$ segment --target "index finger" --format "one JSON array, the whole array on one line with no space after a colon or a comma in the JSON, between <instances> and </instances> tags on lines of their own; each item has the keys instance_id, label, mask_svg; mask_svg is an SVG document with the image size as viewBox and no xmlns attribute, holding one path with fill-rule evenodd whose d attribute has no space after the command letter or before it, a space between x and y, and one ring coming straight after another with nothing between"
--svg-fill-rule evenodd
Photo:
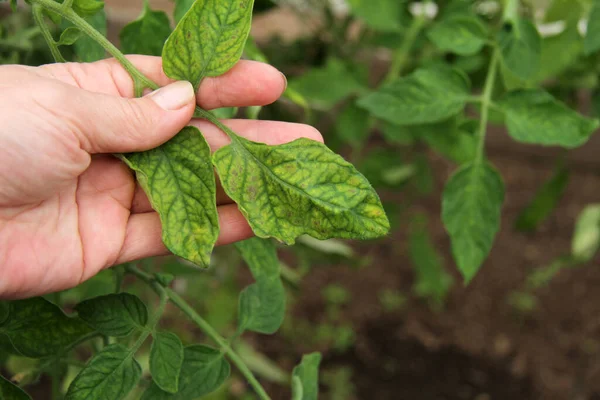
<instances>
[{"instance_id":1,"label":"index finger","mask_svg":"<svg viewBox=\"0 0 600 400\"><path fill-rule=\"evenodd\" d=\"M275 68L267 64L253 61L241 60L230 71L218 77L205 78L200 85L197 95L198 105L205 109L210 109L226 107L262 106L273 103L281 96L286 86L286 80L283 74ZM129 74L116 59L109 59L87 64L81 63L52 64L41 67L52 77L89 91L125 97L134 97L134 86L133 81ZM162 57L131 55L126 57L145 75L160 86L164 86L174 81L164 74L162 66Z\"/></svg>"}]
</instances>

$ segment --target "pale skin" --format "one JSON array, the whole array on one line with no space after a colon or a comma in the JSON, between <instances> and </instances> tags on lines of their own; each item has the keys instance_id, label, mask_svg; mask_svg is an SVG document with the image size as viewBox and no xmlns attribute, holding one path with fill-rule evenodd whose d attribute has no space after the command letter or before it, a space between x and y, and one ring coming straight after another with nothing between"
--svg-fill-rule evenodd
<instances>
[{"instance_id":1,"label":"pale skin","mask_svg":"<svg viewBox=\"0 0 600 400\"><path fill-rule=\"evenodd\" d=\"M206 109L233 106L265 105L274 102L285 91L285 77L270 65L243 60L224 76L203 80L196 97L189 83L173 83L163 74L160 57L131 56L130 60L146 75L165 88L133 100L133 83L127 72L113 59L90 64L57 64L40 67L0 66L0 299L20 299L71 288L112 266L146 257L169 254L162 242L160 221L130 170L111 154L148 150L167 141L189 123L203 132L213 151L229 142L227 136L211 124L202 120L191 120L196 103ZM311 126L267 121L229 120L224 123L245 138L274 145L288 142L300 137L322 141L321 135ZM217 199L221 231L217 245L224 245L250 237L253 233L237 208L219 187Z\"/></svg>"}]
</instances>

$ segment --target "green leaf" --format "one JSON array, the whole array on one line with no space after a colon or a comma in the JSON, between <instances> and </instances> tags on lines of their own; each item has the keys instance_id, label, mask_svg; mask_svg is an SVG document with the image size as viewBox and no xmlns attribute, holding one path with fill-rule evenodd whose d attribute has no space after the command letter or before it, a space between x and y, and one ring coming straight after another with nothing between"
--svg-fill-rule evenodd
<instances>
[{"instance_id":1,"label":"green leaf","mask_svg":"<svg viewBox=\"0 0 600 400\"><path fill-rule=\"evenodd\" d=\"M353 14L367 25L377 31L392 32L398 31L402 29L402 24L406 18L404 11L406 4L404 0L348 0Z\"/></svg>"},{"instance_id":2,"label":"green leaf","mask_svg":"<svg viewBox=\"0 0 600 400\"><path fill-rule=\"evenodd\" d=\"M504 67L520 78L526 80L534 78L538 71L540 65L541 43L541 38L535 26L531 21L524 19L519 19L512 22L505 22L503 28L497 35L497 40Z\"/></svg>"},{"instance_id":3,"label":"green leaf","mask_svg":"<svg viewBox=\"0 0 600 400\"><path fill-rule=\"evenodd\" d=\"M557 169L553 176L539 189L531 203L520 213L515 223L515 228L520 231L525 232L530 232L535 231L540 224L545 221L556 207L563 195L568 185L570 175L568 169L562 167Z\"/></svg>"},{"instance_id":4,"label":"green leaf","mask_svg":"<svg viewBox=\"0 0 600 400\"><path fill-rule=\"evenodd\" d=\"M239 331L248 330L265 334L275 333L284 321L286 300L285 291L280 278L280 265L274 244L270 241L258 238L253 238L236 244L236 247L249 267L256 282L248 287L240 294L239 307Z\"/></svg>"},{"instance_id":5,"label":"green leaf","mask_svg":"<svg viewBox=\"0 0 600 400\"><path fill-rule=\"evenodd\" d=\"M20 388L11 382L0 375L0 399L5 400L31 400L30 396Z\"/></svg>"},{"instance_id":6,"label":"green leaf","mask_svg":"<svg viewBox=\"0 0 600 400\"><path fill-rule=\"evenodd\" d=\"M585 143L600 125L598 120L591 120L570 109L543 90L537 89L523 90L508 93L499 103L506 114L506 122L510 135L519 142L551 146L557 145L569 148L577 147Z\"/></svg>"},{"instance_id":7,"label":"green leaf","mask_svg":"<svg viewBox=\"0 0 600 400\"><path fill-rule=\"evenodd\" d=\"M195 2L179 23L165 44L163 51L163 69L166 75L173 79L190 81L196 89L204 77L218 76L223 74L233 67L241 57L251 26L252 9L254 0L203 0Z\"/></svg>"},{"instance_id":8,"label":"green leaf","mask_svg":"<svg viewBox=\"0 0 600 400\"><path fill-rule=\"evenodd\" d=\"M467 283L473 278L491 250L494 239L500 227L500 215L504 197L504 185L500 174L488 164L472 163L463 166L450 178L445 187L442 200L442 220L451 238L453 255L464 278Z\"/></svg>"},{"instance_id":9,"label":"green leaf","mask_svg":"<svg viewBox=\"0 0 600 400\"><path fill-rule=\"evenodd\" d=\"M55 355L85 336L92 332L91 328L79 318L72 318L65 315L59 307L42 298L31 298L31 299L9 302L10 312L9 317L0 328L0 333L7 335L12 344L22 355L32 358L40 358Z\"/></svg>"},{"instance_id":10,"label":"green leaf","mask_svg":"<svg viewBox=\"0 0 600 400\"><path fill-rule=\"evenodd\" d=\"M235 117L238 111L238 107L222 107L224 108L220 108L212 110L211 111L217 118L222 119L230 119Z\"/></svg>"},{"instance_id":11,"label":"green leaf","mask_svg":"<svg viewBox=\"0 0 600 400\"><path fill-rule=\"evenodd\" d=\"M461 164L473 161L475 157L478 143L478 140L472 131L476 128L471 127L471 121L466 121L461 123L457 122L456 117L452 119L435 124L424 125L412 127L413 131L413 136L422 140L428 144L432 149L449 159L457 163Z\"/></svg>"},{"instance_id":12,"label":"green leaf","mask_svg":"<svg viewBox=\"0 0 600 400\"><path fill-rule=\"evenodd\" d=\"M321 356L318 352L303 356L301 363L298 366L294 368L292 375L293 382L292 387L294 399L305 400L317 400L319 392L319 365L321 361Z\"/></svg>"},{"instance_id":13,"label":"green leaf","mask_svg":"<svg viewBox=\"0 0 600 400\"><path fill-rule=\"evenodd\" d=\"M600 50L600 2L596 0L590 14L588 23L586 36L584 42L584 49L586 54L590 55Z\"/></svg>"},{"instance_id":14,"label":"green leaf","mask_svg":"<svg viewBox=\"0 0 600 400\"><path fill-rule=\"evenodd\" d=\"M560 21L577 22L581 19L583 12L582 2L570 0L553 0L547 9L544 18L544 22L555 22Z\"/></svg>"},{"instance_id":15,"label":"green leaf","mask_svg":"<svg viewBox=\"0 0 600 400\"><path fill-rule=\"evenodd\" d=\"M289 82L289 88L308 100L312 107L323 110L329 110L336 104L345 98L351 95L365 92L366 88L357 78L343 61L336 58L329 58L323 68L313 68L303 75Z\"/></svg>"},{"instance_id":16,"label":"green leaf","mask_svg":"<svg viewBox=\"0 0 600 400\"><path fill-rule=\"evenodd\" d=\"M580 262L588 262L592 260L600 248L600 204L594 204L588 206L582 211L577 220L574 235L572 242L572 254L574 258Z\"/></svg>"},{"instance_id":17,"label":"green leaf","mask_svg":"<svg viewBox=\"0 0 600 400\"><path fill-rule=\"evenodd\" d=\"M430 238L426 228L427 224L427 220L425 215L421 214L416 216L412 224L411 233L409 239L409 251L411 262L416 273L416 281L414 285L414 289L417 295L428 299L434 303L438 307L443 305L446 298L452 285L453 281L452 277L444 270L443 259L437 251Z\"/></svg>"},{"instance_id":18,"label":"green leaf","mask_svg":"<svg viewBox=\"0 0 600 400\"><path fill-rule=\"evenodd\" d=\"M187 400L199 398L216 390L230 376L230 365L225 359L220 351L203 345L193 345L185 348L184 353L184 359L179 382L179 389L177 393L173 394L163 391L154 382L144 393L141 400Z\"/></svg>"},{"instance_id":19,"label":"green leaf","mask_svg":"<svg viewBox=\"0 0 600 400\"><path fill-rule=\"evenodd\" d=\"M199 266L208 266L213 248L219 234L218 216L216 206L216 185L213 167L210 162L210 148L198 129L194 127L186 127L170 141L150 151L125 155L125 162L136 172L138 181L148 196L154 209L159 213L163 229L163 240L167 248L173 253Z\"/></svg>"},{"instance_id":20,"label":"green leaf","mask_svg":"<svg viewBox=\"0 0 600 400\"><path fill-rule=\"evenodd\" d=\"M144 10L138 19L126 25L120 32L120 37L121 47L124 53L131 54L138 54L160 56L165 42L171 33L170 21L167 15L161 11L152 11L145 2Z\"/></svg>"},{"instance_id":21,"label":"green leaf","mask_svg":"<svg viewBox=\"0 0 600 400\"><path fill-rule=\"evenodd\" d=\"M473 55L481 51L486 42L488 33L487 28L480 19L475 16L454 14L433 25L427 32L427 36L440 50L452 52L461 55Z\"/></svg>"},{"instance_id":22,"label":"green leaf","mask_svg":"<svg viewBox=\"0 0 600 400\"><path fill-rule=\"evenodd\" d=\"M273 237L287 244L293 244L298 236L307 234L318 239L341 238L370 239L385 235L389 229L389 223L377 194L366 179L350 164L334 153L321 143L304 138L283 145L273 146L252 142L241 137L233 136L232 144L218 150L213 156L213 161L217 169L226 193L236 202L257 236L264 238Z\"/></svg>"},{"instance_id":23,"label":"green leaf","mask_svg":"<svg viewBox=\"0 0 600 400\"><path fill-rule=\"evenodd\" d=\"M128 336L138 330L144 329L148 320L148 316L146 306L137 296L126 293L105 295L81 302L75 308L81 318L96 330L107 336L123 337Z\"/></svg>"},{"instance_id":24,"label":"green leaf","mask_svg":"<svg viewBox=\"0 0 600 400\"><path fill-rule=\"evenodd\" d=\"M150 370L154 383L161 389L166 392L173 393L177 393L179 386L179 379L184 357L184 348L178 336L173 333L167 332L159 332L153 334L153 339L150 356Z\"/></svg>"},{"instance_id":25,"label":"green leaf","mask_svg":"<svg viewBox=\"0 0 600 400\"><path fill-rule=\"evenodd\" d=\"M337 134L344 142L352 144L354 146L360 146L366 141L370 133L370 117L368 112L358 107L354 102L350 102L343 110L336 119L335 130Z\"/></svg>"},{"instance_id":26,"label":"green leaf","mask_svg":"<svg viewBox=\"0 0 600 400\"><path fill-rule=\"evenodd\" d=\"M74 0L72 4L73 10L79 15L83 17L90 17L97 14L99 12L104 9L104 2L95 0Z\"/></svg>"},{"instance_id":27,"label":"green leaf","mask_svg":"<svg viewBox=\"0 0 600 400\"><path fill-rule=\"evenodd\" d=\"M74 43L74 51L81 62L94 62L105 58L105 50L96 42L87 35L84 35ZM107 35L107 21L105 11L100 11L94 15L86 18L85 19L93 28L103 35Z\"/></svg>"},{"instance_id":28,"label":"green leaf","mask_svg":"<svg viewBox=\"0 0 600 400\"><path fill-rule=\"evenodd\" d=\"M74 27L68 27L67 29L62 32L59 40L56 44L60 46L63 45L73 45L82 35L82 33L78 28Z\"/></svg>"},{"instance_id":29,"label":"green leaf","mask_svg":"<svg viewBox=\"0 0 600 400\"><path fill-rule=\"evenodd\" d=\"M463 110L470 92L468 80L460 71L446 67L438 66L418 70L409 76L398 80L360 99L358 105L367 110L376 117L397 125L404 125L427 124L441 121L457 114Z\"/></svg>"},{"instance_id":30,"label":"green leaf","mask_svg":"<svg viewBox=\"0 0 600 400\"><path fill-rule=\"evenodd\" d=\"M196 0L175 0L174 17L174 18L177 24L184 16L189 10L195 1Z\"/></svg>"},{"instance_id":31,"label":"green leaf","mask_svg":"<svg viewBox=\"0 0 600 400\"><path fill-rule=\"evenodd\" d=\"M558 77L562 74L578 60L583 50L583 45L581 37L578 31L577 24L574 24L567 27L563 32L558 35L545 38L542 39L540 66L535 78L535 82L541 82Z\"/></svg>"},{"instance_id":32,"label":"green leaf","mask_svg":"<svg viewBox=\"0 0 600 400\"><path fill-rule=\"evenodd\" d=\"M136 386L142 375L142 369L138 363L133 357L133 351L120 344L111 344L98 353L90 360L86 366L77 376L71 384L65 398L67 400L83 400L106 399L117 400L124 399L129 393Z\"/></svg>"}]
</instances>

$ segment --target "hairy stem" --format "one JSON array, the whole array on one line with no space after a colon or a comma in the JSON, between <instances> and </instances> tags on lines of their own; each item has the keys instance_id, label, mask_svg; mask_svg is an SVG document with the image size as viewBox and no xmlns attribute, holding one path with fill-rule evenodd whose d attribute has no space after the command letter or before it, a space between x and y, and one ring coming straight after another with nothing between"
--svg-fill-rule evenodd
<instances>
[{"instance_id":1,"label":"hairy stem","mask_svg":"<svg viewBox=\"0 0 600 400\"><path fill-rule=\"evenodd\" d=\"M243 375L261 400L270 400L270 398L253 374L241 358L234 352L225 338L224 338L207 322L181 297L171 289L163 285L149 274L133 266L127 266L126 271L149 284L157 294L167 296L169 300L185 313L200 329L216 343Z\"/></svg>"},{"instance_id":2,"label":"hairy stem","mask_svg":"<svg viewBox=\"0 0 600 400\"><path fill-rule=\"evenodd\" d=\"M43 12L43 8L39 5L35 4L32 9L34 19L40 30L51 52L53 57L57 63L66 62L60 51L48 27L44 18Z\"/></svg>"},{"instance_id":3,"label":"hairy stem","mask_svg":"<svg viewBox=\"0 0 600 400\"><path fill-rule=\"evenodd\" d=\"M134 81L135 92L136 96L140 96L145 88L149 88L155 90L159 88L157 84L148 78L137 69L111 42L81 17L71 8L65 9L63 5L52 0L30 0L34 5L34 10L38 7L42 7L58 14L69 21L105 49L112 56L120 62L124 69L126 69Z\"/></svg>"},{"instance_id":4,"label":"hairy stem","mask_svg":"<svg viewBox=\"0 0 600 400\"><path fill-rule=\"evenodd\" d=\"M483 159L485 147L485 140L487 132L487 127L489 116L489 110L492 103L492 96L497 73L497 69L499 61L499 54L498 50L494 50L488 71L484 88L481 98L481 111L478 137L479 141L475 161L475 163L481 163Z\"/></svg>"}]
</instances>

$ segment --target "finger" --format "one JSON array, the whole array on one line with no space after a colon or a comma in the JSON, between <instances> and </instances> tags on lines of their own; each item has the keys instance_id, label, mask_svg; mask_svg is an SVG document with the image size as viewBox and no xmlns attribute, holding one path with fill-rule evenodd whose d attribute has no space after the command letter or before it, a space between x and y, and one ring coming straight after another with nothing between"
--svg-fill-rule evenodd
<instances>
[{"instance_id":1,"label":"finger","mask_svg":"<svg viewBox=\"0 0 600 400\"><path fill-rule=\"evenodd\" d=\"M120 254L115 265L148 257L170 254L162 241L161 223L157 213L151 212L149 213L132 215L128 222L125 240ZM220 234L216 245L225 245L250 238L253 234L247 222L241 213L235 205L226 205L218 208L219 216Z\"/></svg>"},{"instance_id":2,"label":"finger","mask_svg":"<svg viewBox=\"0 0 600 400\"><path fill-rule=\"evenodd\" d=\"M319 131L308 125L292 123L271 121L239 120L228 120L223 122L240 135L250 140L271 145L277 145L289 142L302 137L318 141L323 142L323 138ZM211 123L203 120L194 120L192 124L200 129L213 151L229 143L229 140L223 132ZM152 211L150 202L143 190L137 185L132 206L132 213L142 213ZM221 185L217 185L217 205L232 204L231 200L225 193Z\"/></svg>"},{"instance_id":3,"label":"finger","mask_svg":"<svg viewBox=\"0 0 600 400\"><path fill-rule=\"evenodd\" d=\"M79 139L80 147L90 153L121 153L147 150L156 147L172 138L188 123L194 112L195 97L191 83L179 82L168 85L142 98L130 99L91 92L71 87L67 85L50 82L41 90L35 94L47 112L57 119L56 123L69 127L71 132Z\"/></svg>"},{"instance_id":4,"label":"finger","mask_svg":"<svg viewBox=\"0 0 600 400\"><path fill-rule=\"evenodd\" d=\"M267 64L253 61L241 60L232 69L225 74L218 77L205 78L202 82L197 93L198 105L206 109L211 109L223 107L238 107L271 104L279 98L285 89L287 82L284 75L275 68ZM108 59L89 64L70 63L64 64L54 64L42 67L45 73L60 80L89 91L124 97L134 97L134 84L129 74L116 59ZM160 86L164 86L174 81L165 75L162 69L162 61L161 57L133 55L127 58L145 75Z\"/></svg>"}]
</instances>

